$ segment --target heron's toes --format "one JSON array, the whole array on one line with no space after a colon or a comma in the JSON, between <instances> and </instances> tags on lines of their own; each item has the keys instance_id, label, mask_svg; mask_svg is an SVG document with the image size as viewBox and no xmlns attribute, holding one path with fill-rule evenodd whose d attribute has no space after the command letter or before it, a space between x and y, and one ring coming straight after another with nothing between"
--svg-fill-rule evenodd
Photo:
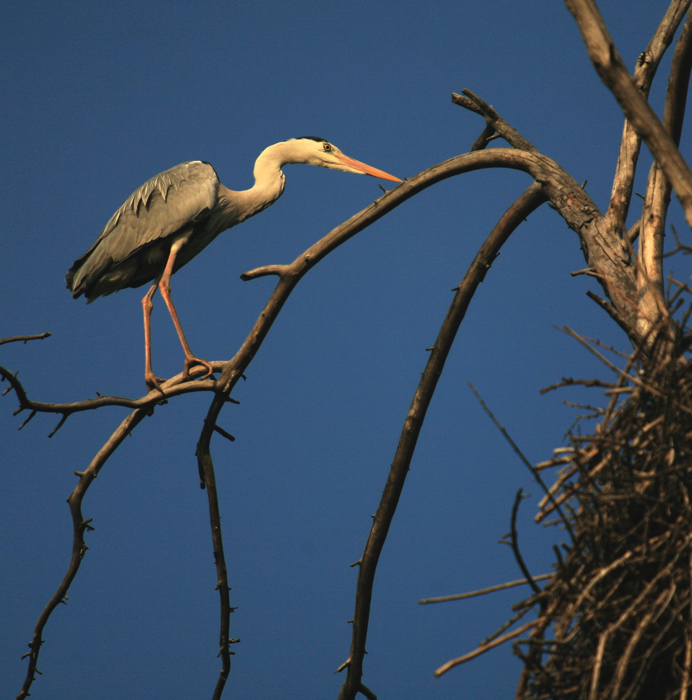
<instances>
[{"instance_id":1,"label":"heron's toes","mask_svg":"<svg viewBox=\"0 0 692 700\"><path fill-rule=\"evenodd\" d=\"M206 369L206 372L202 375L194 378L197 379L205 379L211 376L213 372L213 368L209 362L192 356L186 358L184 367L183 378L186 379L190 379L190 370L196 366L200 366Z\"/></svg>"},{"instance_id":2,"label":"heron's toes","mask_svg":"<svg viewBox=\"0 0 692 700\"><path fill-rule=\"evenodd\" d=\"M145 382L147 387L149 391L158 390L163 394L164 393L160 385L161 385L165 380L156 376L152 373L145 373Z\"/></svg>"}]
</instances>

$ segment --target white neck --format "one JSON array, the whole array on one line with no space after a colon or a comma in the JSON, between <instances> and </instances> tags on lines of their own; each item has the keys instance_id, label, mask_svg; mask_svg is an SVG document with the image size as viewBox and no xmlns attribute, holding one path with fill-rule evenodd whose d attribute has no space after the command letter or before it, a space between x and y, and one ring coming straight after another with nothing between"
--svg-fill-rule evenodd
<instances>
[{"instance_id":1,"label":"white neck","mask_svg":"<svg viewBox=\"0 0 692 700\"><path fill-rule=\"evenodd\" d=\"M253 174L256 182L250 189L239 191L230 191L222 185L219 191L219 196L222 201L224 213L233 221L229 225L234 225L258 213L272 204L280 197L284 190L285 184L285 177L281 169L284 164L293 162L291 155L289 144L285 142L281 142L268 147L260 154L255 163Z\"/></svg>"}]
</instances>

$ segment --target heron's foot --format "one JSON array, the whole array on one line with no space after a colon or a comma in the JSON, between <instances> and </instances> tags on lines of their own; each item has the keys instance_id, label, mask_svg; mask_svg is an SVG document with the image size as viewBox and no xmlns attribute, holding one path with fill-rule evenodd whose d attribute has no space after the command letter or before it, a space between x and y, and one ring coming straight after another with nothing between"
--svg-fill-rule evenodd
<instances>
[{"instance_id":1,"label":"heron's foot","mask_svg":"<svg viewBox=\"0 0 692 700\"><path fill-rule=\"evenodd\" d=\"M164 394L160 384L164 382L165 380L161 378L157 377L150 371L145 372L145 382L147 387L149 391L157 390Z\"/></svg>"},{"instance_id":2,"label":"heron's foot","mask_svg":"<svg viewBox=\"0 0 692 700\"><path fill-rule=\"evenodd\" d=\"M185 361L183 375L184 380L190 379L190 372L192 368L198 365L206 369L206 373L194 379L205 379L211 376L213 372L213 368L209 362L193 356L188 356Z\"/></svg>"}]
</instances>

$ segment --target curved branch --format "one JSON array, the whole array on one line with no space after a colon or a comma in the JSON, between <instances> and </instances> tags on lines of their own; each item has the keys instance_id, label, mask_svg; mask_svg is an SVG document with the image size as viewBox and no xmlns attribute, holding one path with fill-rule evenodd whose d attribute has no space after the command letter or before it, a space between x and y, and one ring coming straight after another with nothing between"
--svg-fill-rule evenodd
<instances>
[{"instance_id":1,"label":"curved branch","mask_svg":"<svg viewBox=\"0 0 692 700\"><path fill-rule=\"evenodd\" d=\"M542 202L549 198L572 229L580 234L589 264L598 271L599 280L613 303L632 313L629 306L634 284L631 273L621 262L628 255L619 242L606 237L598 227L604 217L581 187L555 162L542 154L514 149L490 149L460 155L427 169L386 194L332 231L288 265L268 265L245 273L241 278L248 280L271 274L278 275L279 281L253 328L236 354L224 367L218 383L221 389L212 401L198 442L197 453L202 485L208 487L212 531L222 609L220 640L223 660L217 692L222 688L230 668L229 634L230 620L227 573L224 557L210 443L220 412L230 393L255 355L293 289L304 275L324 257L362 230L411 197L436 183L453 176L483 168L500 167L521 170L533 176L536 181L505 215L482 248L460 288L441 332L448 338L434 349L405 425L395 462L401 470L411 457L424 416L446 357L446 342L451 343L475 289L482 279L504 240L521 221ZM403 485L395 480L387 483L385 494L361 563L351 654L345 666L350 670L339 698L352 698L364 689L361 680L370 603L368 578L373 577L377 561ZM627 328L632 333L634 323ZM475 104L486 105L478 99Z\"/></svg>"},{"instance_id":2,"label":"curved branch","mask_svg":"<svg viewBox=\"0 0 692 700\"><path fill-rule=\"evenodd\" d=\"M543 183L548 196L552 195L557 206L577 229L582 227L589 214L582 209L601 214L588 196L579 194L580 186L554 162L547 157L512 149L492 149L463 154L428 168L387 193L323 237L288 265L267 265L245 273L241 277L244 281L271 274L280 276L278 283L250 333L234 357L224 365L218 383L220 395L216 400L219 407L249 364L261 345L283 305L301 278L320 261L338 247L410 198L438 182L457 175L485 168L507 168L525 171Z\"/></svg>"},{"instance_id":3,"label":"curved branch","mask_svg":"<svg viewBox=\"0 0 692 700\"><path fill-rule=\"evenodd\" d=\"M526 172L542 185L545 194L571 229L579 235L587 262L616 310L624 328L632 338L636 338L636 281L633 270L629 264L630 254L628 245L619 238L610 235L604 224L604 216L582 187L552 159L538 152L532 152L511 148L494 148L475 151L457 156L434 166L409 179L351 218L309 249L290 266L294 272L284 271L283 281L288 289L292 288L291 276L296 275L295 281L332 250L406 200L435 183L456 175L487 168L508 168Z\"/></svg>"},{"instance_id":4,"label":"curved branch","mask_svg":"<svg viewBox=\"0 0 692 700\"><path fill-rule=\"evenodd\" d=\"M632 282L621 269L621 261L627 254L619 244L608 241L594 224L604 217L583 188L554 161L536 151L499 148L472 152L456 156L423 171L389 192L333 230L307 250L289 265L268 265L245 273L241 277L246 280L272 274L279 276L280 280L258 320L240 349L230 361L212 363L214 370L221 372L220 380L182 381L182 373L162 384L166 398L188 392L212 390L227 396L253 357L293 288L310 269L336 248L414 195L447 178L485 168L506 168L524 171L543 185L544 192L570 227L581 236L588 263L599 272L606 294L610 295L611 286L615 285L625 297ZM16 376L7 369L0 368L0 375L8 380L18 393L21 407L39 411L66 414L106 406L118 405L129 408L151 407L162 400L160 392L154 391L139 399L101 396L83 401L61 404L30 401ZM494 125L505 124L493 110L474 95L474 102L489 110Z\"/></svg>"},{"instance_id":5,"label":"curved branch","mask_svg":"<svg viewBox=\"0 0 692 700\"><path fill-rule=\"evenodd\" d=\"M272 274L279 276L279 282L247 338L234 357L229 361L212 363L214 370L222 372L219 380L182 381L182 373L163 383L164 399L180 394L199 391L218 391L222 403L254 356L291 291L305 274L329 253L411 197L446 178L484 168L506 168L524 171L542 185L544 192L570 227L580 235L589 264L599 272L599 278L608 297L613 284L625 298L633 282L622 269L621 261L627 254L622 247L603 236L595 223L604 217L580 185L554 161L536 151L498 148L463 154L428 168L387 193L323 237L289 265L268 265L245 273L241 277L246 280ZM161 392L155 390L140 399L102 396L82 401L62 404L31 401L16 376L8 370L0 367L0 376L8 380L17 393L21 408L64 415L100 407L117 405L129 408L151 408L162 400ZM473 95L475 103L488 110L496 126L500 123L499 116L479 98Z\"/></svg>"},{"instance_id":6,"label":"curved branch","mask_svg":"<svg viewBox=\"0 0 692 700\"><path fill-rule=\"evenodd\" d=\"M340 668L347 668L347 675L339 695L339 700L353 700L358 692L362 692L363 663L375 573L381 552L393 519L426 414L447 357L470 302L505 241L526 217L546 200L540 184L534 182L505 213L483 244L458 288L445 318L408 412L380 503L374 518L364 552L360 560L350 653L347 662Z\"/></svg>"},{"instance_id":7,"label":"curved branch","mask_svg":"<svg viewBox=\"0 0 692 700\"><path fill-rule=\"evenodd\" d=\"M539 594L542 591L535 581L530 572L520 551L518 540L518 533L516 523L519 507L522 500L526 497L523 493L523 489L520 487L516 494L511 517L510 544L516 560L526 579L529 583L535 594Z\"/></svg>"},{"instance_id":8,"label":"curved branch","mask_svg":"<svg viewBox=\"0 0 692 700\"><path fill-rule=\"evenodd\" d=\"M230 671L230 615L232 611L229 598L229 589L220 522L220 511L216 491L214 470L210 444L219 415L232 390L256 354L292 290L306 273L329 253L400 204L424 189L446 178L483 167L501 167L505 165L530 171L530 164L522 159L521 152L493 149L493 151L465 154L434 166L389 192L322 238L289 265L268 265L245 273L241 279L248 280L275 273L280 278L271 296L246 339L234 357L223 367L218 384L222 389L213 399L203 425L196 451L202 488L207 487L213 544L221 606L220 649L222 665L214 697L219 697ZM540 204L545 197L539 184L534 184L530 189L533 198ZM482 273L489 268L493 256L481 258L485 267ZM366 692L364 686L359 682L357 692Z\"/></svg>"},{"instance_id":9,"label":"curved branch","mask_svg":"<svg viewBox=\"0 0 692 700\"><path fill-rule=\"evenodd\" d=\"M467 109L483 116L488 126L514 148L534 153L539 153L535 146L521 135L519 132L510 125L489 105L471 91L467 89L463 89L462 96L452 92L452 102Z\"/></svg>"}]
</instances>

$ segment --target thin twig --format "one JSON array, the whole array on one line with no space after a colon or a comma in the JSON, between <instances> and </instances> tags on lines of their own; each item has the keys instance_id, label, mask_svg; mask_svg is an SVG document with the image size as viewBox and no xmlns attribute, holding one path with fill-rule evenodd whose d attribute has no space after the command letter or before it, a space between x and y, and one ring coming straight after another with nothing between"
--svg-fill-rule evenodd
<instances>
[{"instance_id":1,"label":"thin twig","mask_svg":"<svg viewBox=\"0 0 692 700\"><path fill-rule=\"evenodd\" d=\"M519 505L523 499L523 490L521 487L517 492L512 510L511 519L511 546L516 560L519 566L534 592L537 594L541 592L541 590L534 580L521 554L518 542L518 534L516 526L516 522L518 514Z\"/></svg>"},{"instance_id":2,"label":"thin twig","mask_svg":"<svg viewBox=\"0 0 692 700\"><path fill-rule=\"evenodd\" d=\"M49 332L44 332L44 333L32 335L25 335L9 337L4 338L0 339L0 346L7 343L18 342L23 342L25 343L31 340L41 340L49 337L53 334Z\"/></svg>"},{"instance_id":3,"label":"thin twig","mask_svg":"<svg viewBox=\"0 0 692 700\"><path fill-rule=\"evenodd\" d=\"M553 505L557 509L574 539L574 535L571 529L571 525L560 509L560 504L556 502L547 486L538 472L524 455L503 426L499 422L484 401L471 382L469 382L469 386L478 400L482 407L496 427L500 432L533 476ZM529 577L528 571L524 571L525 576Z\"/></svg>"},{"instance_id":4,"label":"thin twig","mask_svg":"<svg viewBox=\"0 0 692 700\"><path fill-rule=\"evenodd\" d=\"M540 620L534 620L523 625L510 633L497 638L493 642L480 646L473 651L455 659L448 661L437 669L433 674L437 677L442 675L454 667L467 662L519 636L526 631L537 625Z\"/></svg>"},{"instance_id":5,"label":"thin twig","mask_svg":"<svg viewBox=\"0 0 692 700\"><path fill-rule=\"evenodd\" d=\"M447 602L472 598L523 585L530 583L530 580L525 578L496 585L470 592L445 596L424 599L418 600L419 604L427 604ZM553 578L554 574L544 574L532 577L532 581L538 581L547 580Z\"/></svg>"}]
</instances>

